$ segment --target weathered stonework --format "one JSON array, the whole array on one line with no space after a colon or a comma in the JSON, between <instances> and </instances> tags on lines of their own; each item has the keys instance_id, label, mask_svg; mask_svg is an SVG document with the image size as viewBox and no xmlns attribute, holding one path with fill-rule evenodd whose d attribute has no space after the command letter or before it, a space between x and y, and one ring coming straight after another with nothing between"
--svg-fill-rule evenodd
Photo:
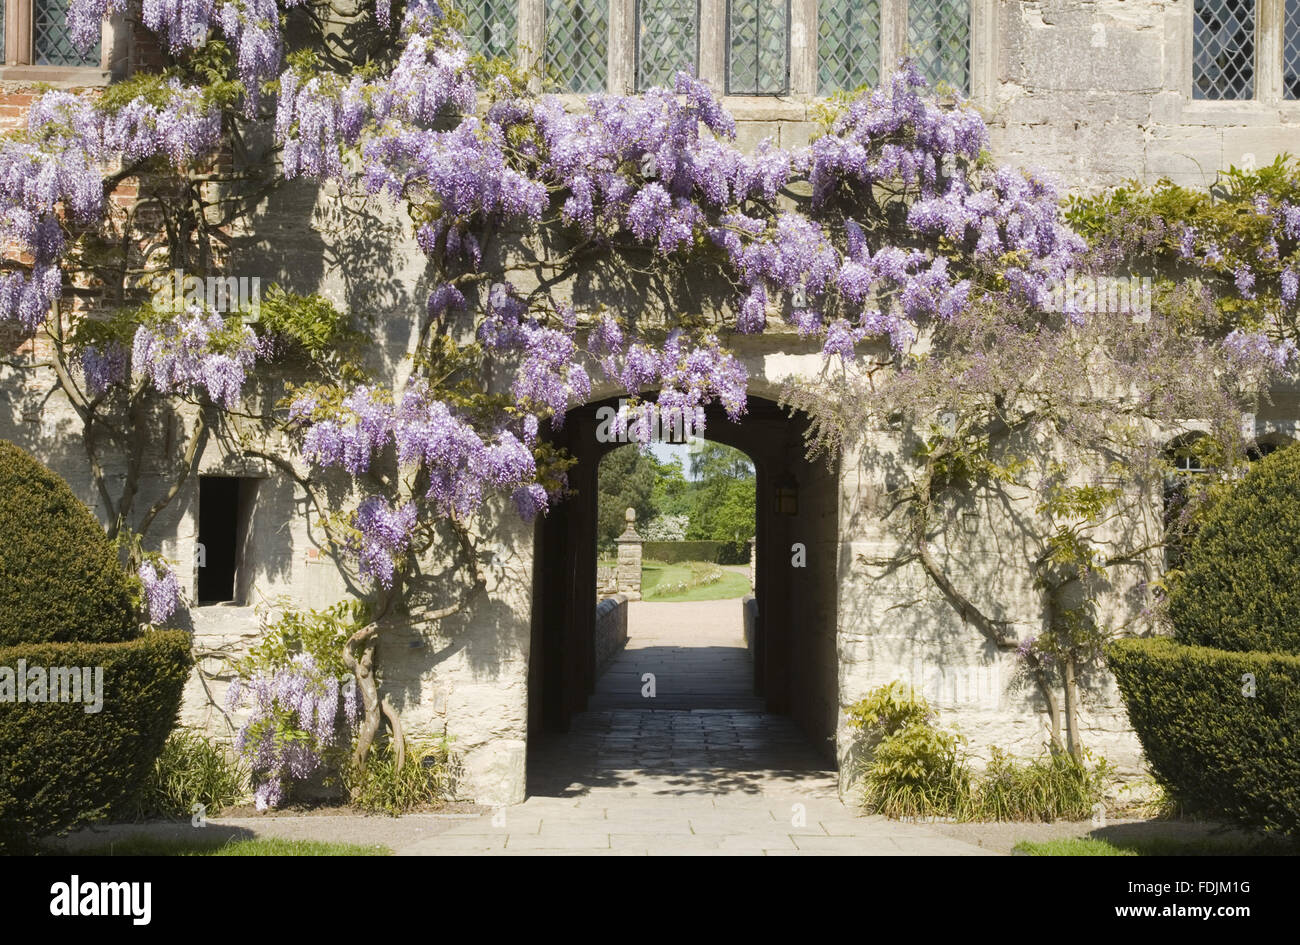
<instances>
[{"instance_id":1,"label":"weathered stonework","mask_svg":"<svg viewBox=\"0 0 1300 945\"><path fill-rule=\"evenodd\" d=\"M1044 168L1072 187L1094 190L1132 178L1205 186L1220 166L1266 163L1282 151L1300 152L1300 104L1268 92L1252 102L1195 102L1190 95L1191 0L975 0L972 97L990 122L997 161ZM856 455L842 457L829 488L803 488L797 526L809 556L793 623L815 628L798 645L791 712L817 739L832 738L848 788L850 739L843 710L873 687L897 678L912 682L969 738L977 758L993 744L1020 754L1037 754L1045 739L1045 716L1033 689L1017 683L1015 652L991 646L961 620L915 564L888 571L863 563L898 551L897 537L881 523L880 497L888 485L885 473ZM538 583L559 579L538 556L533 531L502 505L491 505L474 524L488 582L453 616L421 623L420 614L441 607L460 580L448 555L431 556L426 599L415 603L410 621L385 633L378 654L382 686L414 738L447 735L464 759L466 796L491 805L518 802L525 796L530 709L531 627ZM381 369L396 373L413 342L413 312L422 311L429 286L425 264L402 214L380 205L341 209L332 185L294 183L269 196L236 246L232 270L301 292L320 292L369 321ZM324 607L354 590L324 549L322 531L302 489L269 462L234 458L210 440L198 470L259 479L246 532L241 604L190 608L196 651L240 655L259 637L259 612L279 606ZM104 514L88 474L76 415L66 402L43 396L55 386L37 343L6 345L6 353L25 368L0 367L0 436L29 449L68 480L91 507ZM977 602L1010 621L1021 637L1039 632L1041 608L1024 570L1001 565L1024 552L993 506L975 498L980 530L970 534L961 509L953 509L942 548L946 565ZM1093 679L1084 708L1084 741L1131 778L1142 772L1139 749L1111 679ZM784 380L818 371L821 356L791 333L736 340L755 395L775 400ZM816 132L811 100L797 97L731 100L746 147L771 137L784 148L804 143ZM192 479L156 521L148 545L179 563L191 601L196 591L197 492ZM186 694L182 722L227 738L240 718L224 716L224 682L195 675ZM162 429L148 446L139 508L158 500L169 482L171 447L184 431ZM1293 439L1300 413L1295 392L1281 390L1257 421L1258 434ZM0 72L0 125L14 127L31 101L30 82ZM583 285L584 298L625 311L640 302L602 286ZM1117 588L1102 608L1113 615L1132 607L1130 587ZM775 544L756 553L778 561L789 549ZM254 395L268 409L280 393L269 389ZM265 448L287 456L289 444L276 440ZM222 661L205 655L202 665L219 673ZM109 482L121 482L125 469L109 466ZM598 389L592 401L619 392Z\"/></svg>"}]
</instances>

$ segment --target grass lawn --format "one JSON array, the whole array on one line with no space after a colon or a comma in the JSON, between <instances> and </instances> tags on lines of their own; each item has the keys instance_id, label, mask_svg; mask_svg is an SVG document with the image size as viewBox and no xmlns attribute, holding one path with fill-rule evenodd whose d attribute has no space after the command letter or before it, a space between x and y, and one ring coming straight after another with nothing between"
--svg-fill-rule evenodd
<instances>
[{"instance_id":1,"label":"grass lawn","mask_svg":"<svg viewBox=\"0 0 1300 945\"><path fill-rule=\"evenodd\" d=\"M1263 837L1258 838L1235 835L1182 838L1151 836L1120 840L1084 837L1037 842L1020 842L1014 848L1014 852L1034 856L1229 856L1296 855L1300 850L1284 841Z\"/></svg>"},{"instance_id":2,"label":"grass lawn","mask_svg":"<svg viewBox=\"0 0 1300 945\"><path fill-rule=\"evenodd\" d=\"M88 856L388 856L392 851L385 847L275 838L235 839L218 837L208 839L198 838L181 840L138 837L76 854Z\"/></svg>"},{"instance_id":3,"label":"grass lawn","mask_svg":"<svg viewBox=\"0 0 1300 945\"><path fill-rule=\"evenodd\" d=\"M672 593L657 592L658 588L689 582L691 578L690 562L669 564L661 562L644 561L642 565L642 598L648 601L661 602L682 602L738 599L750 593L751 589L748 576L728 570L723 570L723 577L718 582Z\"/></svg>"}]
</instances>

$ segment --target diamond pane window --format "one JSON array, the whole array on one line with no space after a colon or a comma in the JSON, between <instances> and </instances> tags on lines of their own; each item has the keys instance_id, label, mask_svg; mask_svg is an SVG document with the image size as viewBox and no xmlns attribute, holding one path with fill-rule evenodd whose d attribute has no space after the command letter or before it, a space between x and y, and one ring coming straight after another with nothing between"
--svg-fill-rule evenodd
<instances>
[{"instance_id":1,"label":"diamond pane window","mask_svg":"<svg viewBox=\"0 0 1300 945\"><path fill-rule=\"evenodd\" d=\"M754 95L784 94L788 89L790 13L789 0L730 0L728 7L728 36L727 89L729 94Z\"/></svg>"},{"instance_id":2,"label":"diamond pane window","mask_svg":"<svg viewBox=\"0 0 1300 945\"><path fill-rule=\"evenodd\" d=\"M821 0L818 10L818 93L825 95L838 91L851 90L864 85L874 85L878 82L881 53L881 0Z\"/></svg>"},{"instance_id":3,"label":"diamond pane window","mask_svg":"<svg viewBox=\"0 0 1300 945\"><path fill-rule=\"evenodd\" d=\"M517 0L460 0L458 6L466 18L464 37L471 52L480 53L488 58L512 58L516 53L518 18Z\"/></svg>"},{"instance_id":4,"label":"diamond pane window","mask_svg":"<svg viewBox=\"0 0 1300 945\"><path fill-rule=\"evenodd\" d=\"M1219 100L1250 99L1254 94L1256 15L1256 0L1196 0L1194 22L1193 97L1197 99Z\"/></svg>"},{"instance_id":5,"label":"diamond pane window","mask_svg":"<svg viewBox=\"0 0 1300 945\"><path fill-rule=\"evenodd\" d=\"M942 82L965 94L970 92L970 0L908 0L908 47L922 73L932 86Z\"/></svg>"},{"instance_id":6,"label":"diamond pane window","mask_svg":"<svg viewBox=\"0 0 1300 945\"><path fill-rule=\"evenodd\" d=\"M1283 83L1284 97L1293 100L1300 99L1300 0L1287 0L1285 8L1284 42L1283 53Z\"/></svg>"},{"instance_id":7,"label":"diamond pane window","mask_svg":"<svg viewBox=\"0 0 1300 945\"><path fill-rule=\"evenodd\" d=\"M564 91L586 94L605 91L607 82L608 16L608 0L546 0L546 65L548 77Z\"/></svg>"},{"instance_id":8,"label":"diamond pane window","mask_svg":"<svg viewBox=\"0 0 1300 945\"><path fill-rule=\"evenodd\" d=\"M699 4L698 0L637 0L637 77L636 86L639 91L655 86L672 87L675 75L680 70L698 73Z\"/></svg>"},{"instance_id":9,"label":"diamond pane window","mask_svg":"<svg viewBox=\"0 0 1300 945\"><path fill-rule=\"evenodd\" d=\"M76 66L98 66L100 62L100 43L97 44L83 55L71 40L67 25L68 0L33 0L33 62L37 65Z\"/></svg>"}]
</instances>

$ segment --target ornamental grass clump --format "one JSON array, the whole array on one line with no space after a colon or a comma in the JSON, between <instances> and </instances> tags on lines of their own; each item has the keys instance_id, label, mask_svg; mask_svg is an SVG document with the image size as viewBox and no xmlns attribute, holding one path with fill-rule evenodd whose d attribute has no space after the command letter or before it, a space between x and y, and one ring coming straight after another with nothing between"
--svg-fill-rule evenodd
<instances>
[{"instance_id":1,"label":"ornamental grass clump","mask_svg":"<svg viewBox=\"0 0 1300 945\"><path fill-rule=\"evenodd\" d=\"M859 732L859 770L863 786L863 804L867 811L898 819L1005 820L1080 820L1089 817L1102 799L1111 771L1105 759L1078 761L1066 752L1052 752L1028 761L1017 760L994 746L984 772L973 773L965 749L965 739L956 732L937 726L937 715L926 701L897 680L874 690L848 709L850 727Z\"/></svg>"}]
</instances>

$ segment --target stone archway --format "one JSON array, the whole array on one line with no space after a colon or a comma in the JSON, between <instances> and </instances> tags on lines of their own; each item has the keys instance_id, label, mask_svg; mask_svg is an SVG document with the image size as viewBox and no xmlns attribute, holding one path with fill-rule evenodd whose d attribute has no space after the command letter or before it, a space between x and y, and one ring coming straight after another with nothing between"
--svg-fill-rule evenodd
<instances>
[{"instance_id":1,"label":"stone archway","mask_svg":"<svg viewBox=\"0 0 1300 945\"><path fill-rule=\"evenodd\" d=\"M767 712L791 717L824 758L833 758L838 709L837 607L839 484L837 470L805 460L805 418L791 417L773 401L750 396L745 417L733 424L717 406L707 410L707 438L745 451L755 464L757 555L755 580L758 609L754 649L754 693L762 697ZM616 397L572 409L553 440L578 460L569 473L573 494L538 523L536 535L529 682L529 734L565 732L576 714L585 710L597 680L595 641L597 476L601 456L624 444L597 440L598 410L619 405ZM795 544L803 545L802 567L792 561ZM777 505L778 486L784 494L783 508Z\"/></svg>"}]
</instances>

